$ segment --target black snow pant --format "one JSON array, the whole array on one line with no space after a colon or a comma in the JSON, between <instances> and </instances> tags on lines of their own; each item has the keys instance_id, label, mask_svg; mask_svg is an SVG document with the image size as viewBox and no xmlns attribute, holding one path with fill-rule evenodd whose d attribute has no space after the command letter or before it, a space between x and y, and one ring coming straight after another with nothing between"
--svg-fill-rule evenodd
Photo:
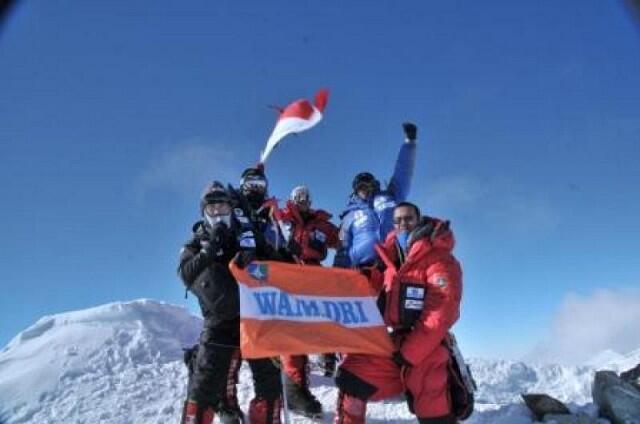
<instances>
[{"instance_id":1,"label":"black snow pant","mask_svg":"<svg viewBox=\"0 0 640 424\"><path fill-rule=\"evenodd\" d=\"M226 383L233 380L232 376L237 373L241 362L238 344L239 330L235 330L235 325L209 326L205 319L205 326L202 331L198 345L185 357L189 370L189 375L187 391L189 400L197 401L199 405L212 407L216 410L224 406L237 408L235 386Z\"/></svg>"},{"instance_id":2,"label":"black snow pant","mask_svg":"<svg viewBox=\"0 0 640 424\"><path fill-rule=\"evenodd\" d=\"M197 351L189 367L188 398L195 401L200 405L213 407L216 411L222 407L234 409L238 407L235 384L236 377L241 362L239 346L239 322L235 321L230 325L222 325L208 326L205 319L205 326L201 334ZM251 369L254 383L255 397L271 402L279 398L282 392L280 376L280 371L270 358L247 360Z\"/></svg>"}]
</instances>

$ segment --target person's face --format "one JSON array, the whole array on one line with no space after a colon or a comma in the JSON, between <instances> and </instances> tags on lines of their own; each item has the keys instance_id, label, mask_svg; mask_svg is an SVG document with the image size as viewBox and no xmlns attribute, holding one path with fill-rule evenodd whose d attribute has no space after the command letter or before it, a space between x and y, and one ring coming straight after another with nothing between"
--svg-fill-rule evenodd
<instances>
[{"instance_id":1,"label":"person's face","mask_svg":"<svg viewBox=\"0 0 640 424\"><path fill-rule=\"evenodd\" d=\"M297 193L293 199L293 203L297 206L299 211L303 213L305 213L309 211L311 206L311 200L309 195L305 193Z\"/></svg>"},{"instance_id":2,"label":"person's face","mask_svg":"<svg viewBox=\"0 0 640 424\"><path fill-rule=\"evenodd\" d=\"M227 203L221 202L216 203L211 203L206 205L204 209L204 213L209 216L212 217L227 215L231 214L231 206Z\"/></svg>"},{"instance_id":3,"label":"person's face","mask_svg":"<svg viewBox=\"0 0 640 424\"><path fill-rule=\"evenodd\" d=\"M356 189L356 193L358 197L364 200L366 200L373 194L374 190L374 183L372 182L363 182L358 185Z\"/></svg>"},{"instance_id":4,"label":"person's face","mask_svg":"<svg viewBox=\"0 0 640 424\"><path fill-rule=\"evenodd\" d=\"M300 199L295 202L300 212L305 213L309 211L311 205L308 199Z\"/></svg>"},{"instance_id":5,"label":"person's face","mask_svg":"<svg viewBox=\"0 0 640 424\"><path fill-rule=\"evenodd\" d=\"M394 226L396 230L401 231L411 231L417 227L418 223L418 217L414 208L407 206L403 206L395 209L394 212Z\"/></svg>"}]
</instances>

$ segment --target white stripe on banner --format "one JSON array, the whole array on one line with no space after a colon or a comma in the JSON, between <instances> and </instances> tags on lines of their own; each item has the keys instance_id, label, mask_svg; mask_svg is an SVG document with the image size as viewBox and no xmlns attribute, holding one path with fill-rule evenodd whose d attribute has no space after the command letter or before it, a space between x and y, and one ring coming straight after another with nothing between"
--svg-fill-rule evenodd
<instances>
[{"instance_id":1,"label":"white stripe on banner","mask_svg":"<svg viewBox=\"0 0 640 424\"><path fill-rule=\"evenodd\" d=\"M301 295L293 295L272 286L249 288L245 284L239 283L241 318L249 318L261 320L282 320L298 322L334 322L349 328L360 328L384 325L375 301L371 296L353 297L341 297Z\"/></svg>"}]
</instances>

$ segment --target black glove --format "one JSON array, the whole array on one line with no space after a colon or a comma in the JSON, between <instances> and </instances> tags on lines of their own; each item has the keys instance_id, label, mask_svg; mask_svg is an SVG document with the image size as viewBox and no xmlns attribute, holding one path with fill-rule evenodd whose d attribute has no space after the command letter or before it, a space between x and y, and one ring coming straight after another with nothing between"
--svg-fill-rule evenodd
<instances>
[{"instance_id":1,"label":"black glove","mask_svg":"<svg viewBox=\"0 0 640 424\"><path fill-rule=\"evenodd\" d=\"M216 259L219 248L217 243L206 240L201 241L201 252L209 261L213 261Z\"/></svg>"},{"instance_id":2,"label":"black glove","mask_svg":"<svg viewBox=\"0 0 640 424\"><path fill-rule=\"evenodd\" d=\"M213 244L217 245L218 247L222 246L230 231L227 225L221 222L214 225L209 231L209 241Z\"/></svg>"},{"instance_id":3,"label":"black glove","mask_svg":"<svg viewBox=\"0 0 640 424\"><path fill-rule=\"evenodd\" d=\"M412 364L406 360L400 352L401 351L395 351L392 356L393 361L399 368L408 367L412 365Z\"/></svg>"},{"instance_id":4,"label":"black glove","mask_svg":"<svg viewBox=\"0 0 640 424\"><path fill-rule=\"evenodd\" d=\"M386 266L380 261L376 259L374 263L370 265L366 266L360 266L356 269L369 280L376 278L380 278L386 268Z\"/></svg>"},{"instance_id":5,"label":"black glove","mask_svg":"<svg viewBox=\"0 0 640 424\"><path fill-rule=\"evenodd\" d=\"M367 280L371 280L372 276L373 267L367 266L365 267L363 266L355 268L361 273L359 274L361 274L367 278Z\"/></svg>"},{"instance_id":6,"label":"black glove","mask_svg":"<svg viewBox=\"0 0 640 424\"><path fill-rule=\"evenodd\" d=\"M402 124L405 135L408 140L412 142L416 140L417 136L417 127L414 123L406 122Z\"/></svg>"},{"instance_id":7,"label":"black glove","mask_svg":"<svg viewBox=\"0 0 640 424\"><path fill-rule=\"evenodd\" d=\"M316 238L315 234L313 234L309 239L309 240L308 244L310 248L322 255L325 256L327 251L326 242L320 239Z\"/></svg>"},{"instance_id":8,"label":"black glove","mask_svg":"<svg viewBox=\"0 0 640 424\"><path fill-rule=\"evenodd\" d=\"M188 369L191 375L194 371L195 363L199 346L198 344L197 344L189 348L183 348L183 358L184 362Z\"/></svg>"},{"instance_id":9,"label":"black glove","mask_svg":"<svg viewBox=\"0 0 640 424\"><path fill-rule=\"evenodd\" d=\"M299 243L297 243L292 237L287 245L288 252L289 251L293 256L297 257L301 257L302 249Z\"/></svg>"},{"instance_id":10,"label":"black glove","mask_svg":"<svg viewBox=\"0 0 640 424\"><path fill-rule=\"evenodd\" d=\"M235 263L238 268L243 269L250 263L256 259L256 252L252 248L248 250L243 250L239 251L235 258Z\"/></svg>"},{"instance_id":11,"label":"black glove","mask_svg":"<svg viewBox=\"0 0 640 424\"><path fill-rule=\"evenodd\" d=\"M209 260L214 260L221 255L221 251L228 247L227 241L231 233L226 224L222 223L217 223L211 228L207 229L207 237L202 240L201 243L202 251Z\"/></svg>"}]
</instances>

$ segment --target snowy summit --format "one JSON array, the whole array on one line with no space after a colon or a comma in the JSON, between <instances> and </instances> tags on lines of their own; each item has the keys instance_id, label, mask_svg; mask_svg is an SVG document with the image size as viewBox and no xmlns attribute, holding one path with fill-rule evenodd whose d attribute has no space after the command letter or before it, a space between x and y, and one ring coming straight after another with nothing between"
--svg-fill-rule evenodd
<instances>
[{"instance_id":1,"label":"snowy summit","mask_svg":"<svg viewBox=\"0 0 640 424\"><path fill-rule=\"evenodd\" d=\"M182 348L193 345L198 337L202 321L181 307L149 300L138 300L133 302L114 303L84 310L44 317L35 324L17 335L0 353L0 421L4 424L37 423L165 423L178 422L186 389L186 369L182 361ZM534 421L520 399L520 393L547 393L567 403L571 409L594 415L596 411L591 403L590 384L596 368L591 364L575 367L552 365L532 365L510 361L477 359L470 361L478 386L476 411L467 422L471 424L530 423ZM367 416L379 422L415 422L402 398L371 404ZM322 403L327 424L333 419L336 391L331 380L313 372L311 382L311 389ZM593 361L600 367L604 361L609 368L618 371L630 364L640 362L640 349L626 356L608 352ZM252 393L250 373L244 365L240 375L239 399L245 412ZM304 422L301 417L291 416L295 422Z\"/></svg>"}]
</instances>

